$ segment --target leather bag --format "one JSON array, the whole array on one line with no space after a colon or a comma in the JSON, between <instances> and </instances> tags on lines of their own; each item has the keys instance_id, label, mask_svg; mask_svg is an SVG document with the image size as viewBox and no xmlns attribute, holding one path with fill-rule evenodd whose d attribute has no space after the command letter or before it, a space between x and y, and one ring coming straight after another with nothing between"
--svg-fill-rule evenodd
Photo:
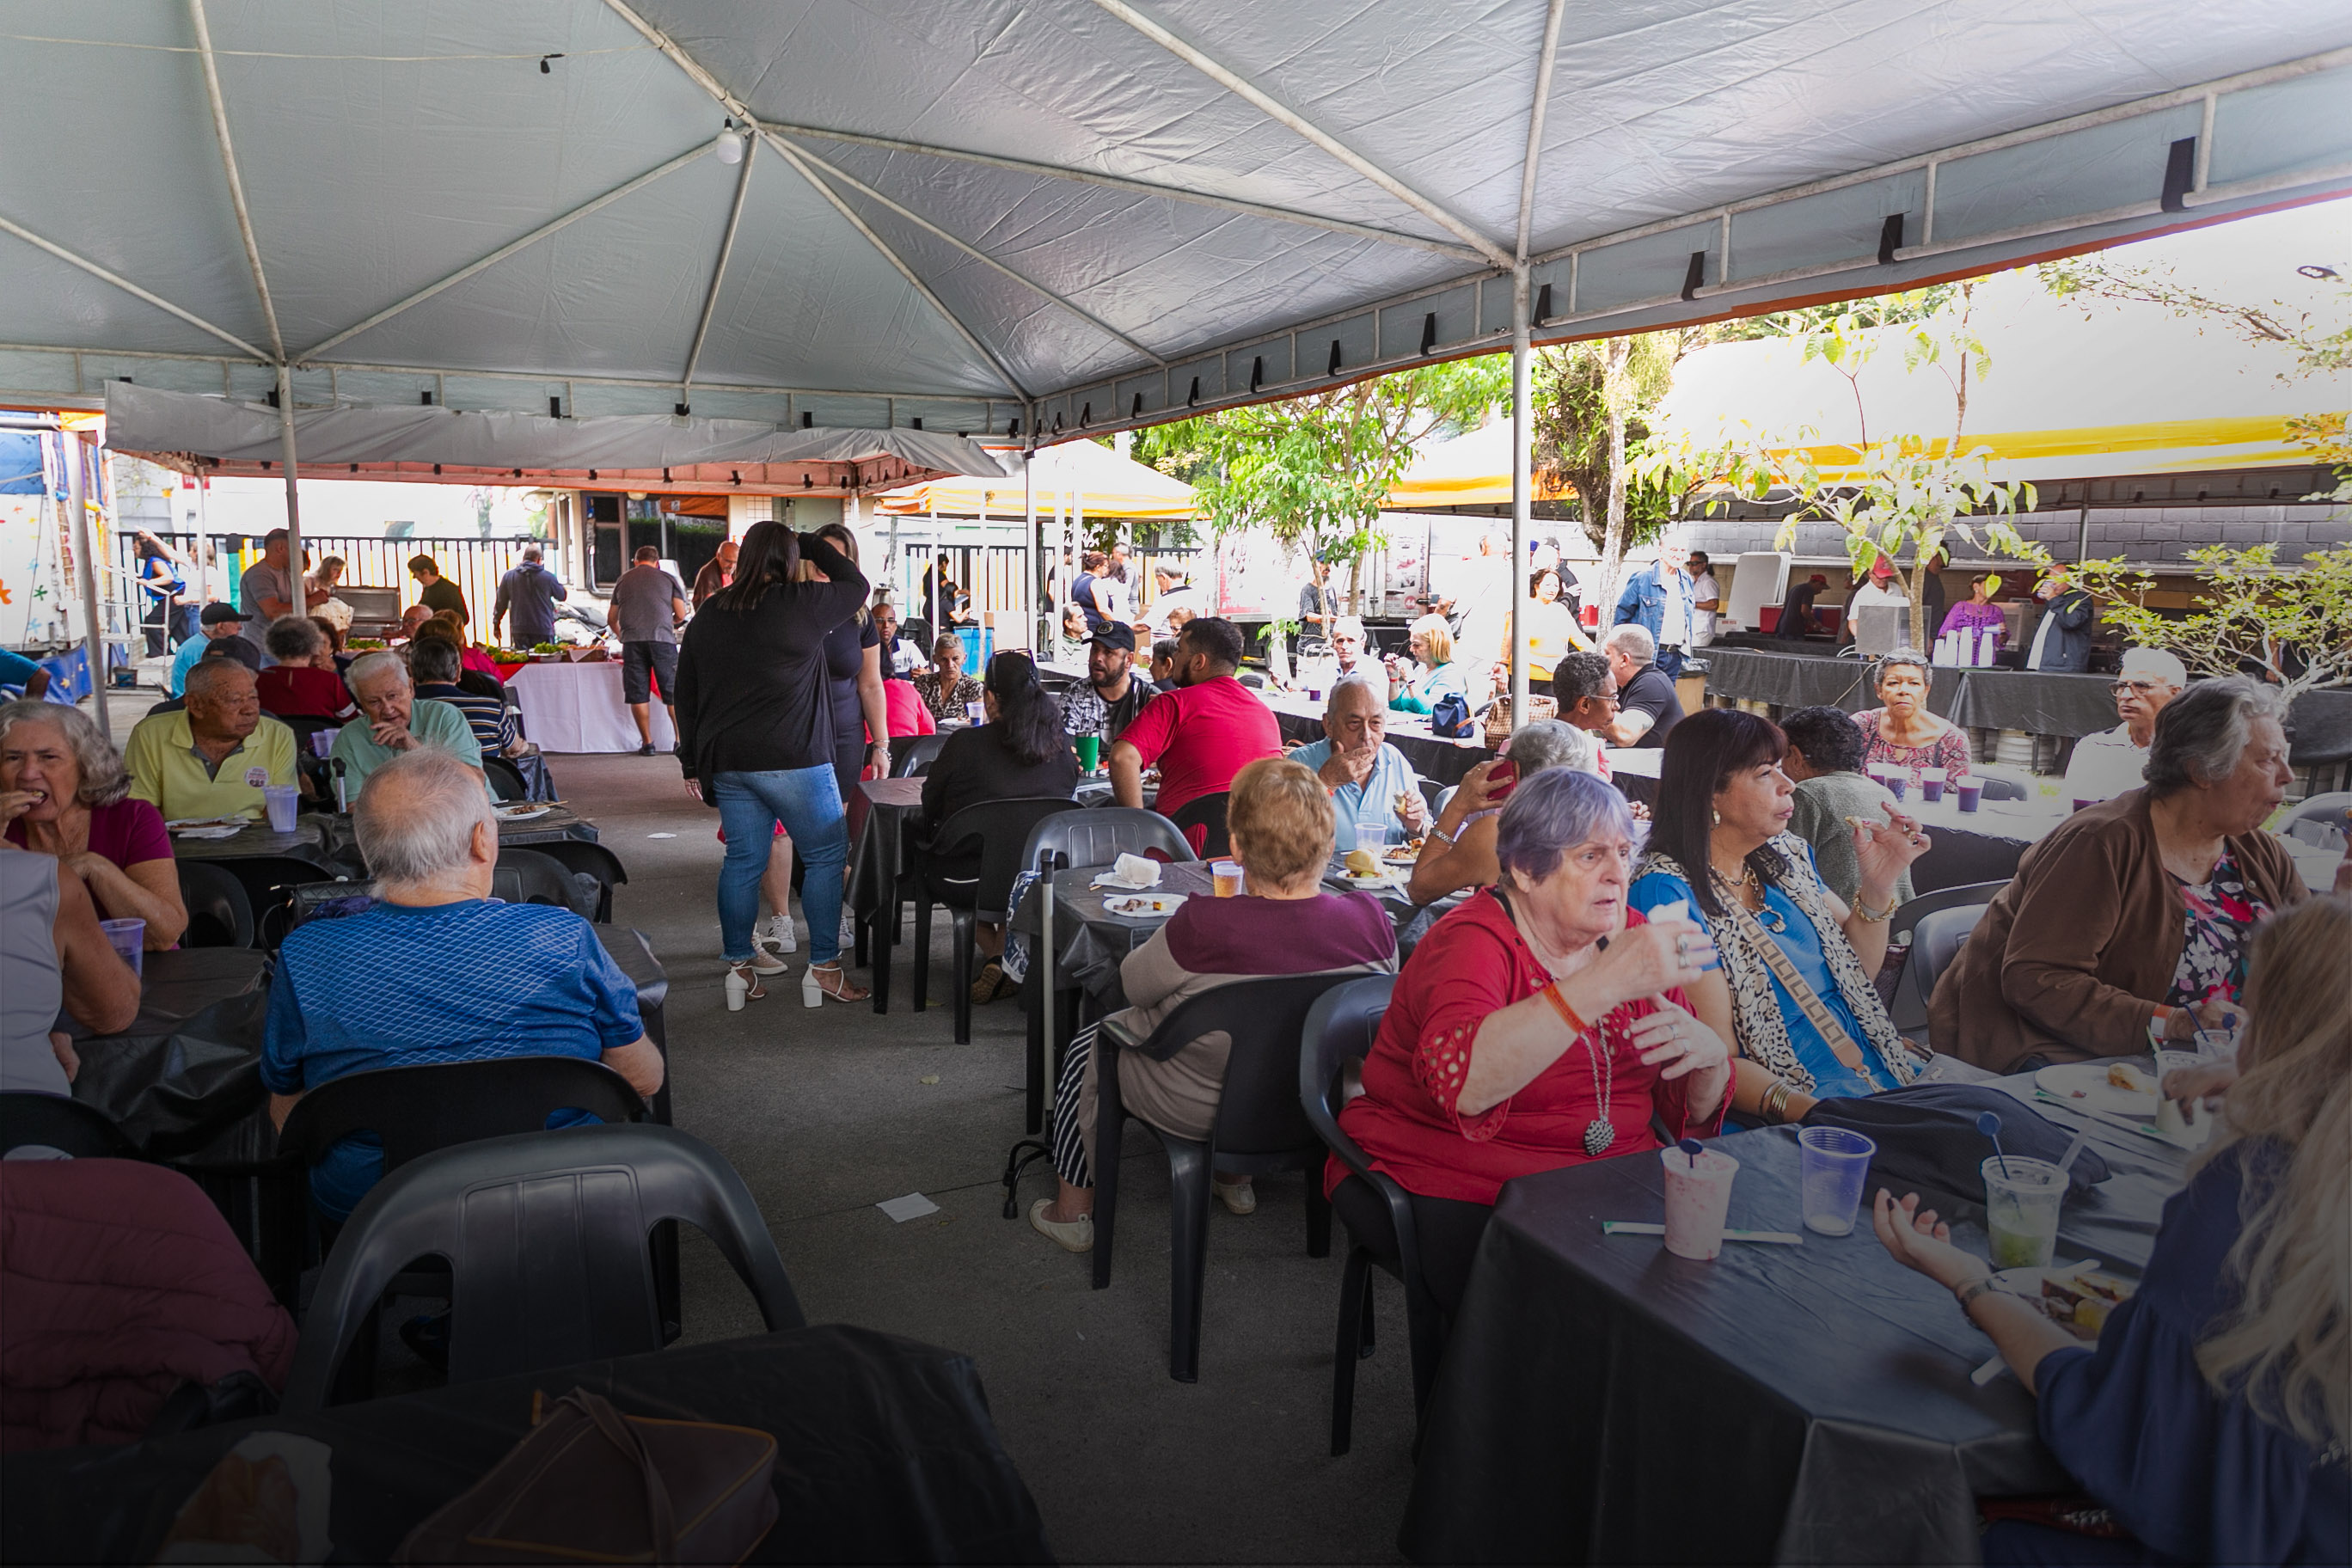
<instances>
[{"instance_id":1,"label":"leather bag","mask_svg":"<svg viewBox=\"0 0 2352 1568\"><path fill-rule=\"evenodd\" d=\"M1507 692L1496 698L1486 710L1485 721L1485 739L1489 749L1499 748L1504 741L1519 724L1514 721L1512 697ZM1529 723L1558 718L1557 700L1549 696L1531 693L1529 699L1529 716L1524 722Z\"/></svg>"},{"instance_id":2,"label":"leather bag","mask_svg":"<svg viewBox=\"0 0 2352 1568\"><path fill-rule=\"evenodd\" d=\"M533 1430L473 1488L420 1523L403 1542L395 1560L403 1564L553 1563L737 1563L766 1536L780 1513L772 1479L777 1445L772 1435L752 1428L703 1422L625 1415L602 1395L576 1387L541 1412L535 1394Z\"/></svg>"}]
</instances>

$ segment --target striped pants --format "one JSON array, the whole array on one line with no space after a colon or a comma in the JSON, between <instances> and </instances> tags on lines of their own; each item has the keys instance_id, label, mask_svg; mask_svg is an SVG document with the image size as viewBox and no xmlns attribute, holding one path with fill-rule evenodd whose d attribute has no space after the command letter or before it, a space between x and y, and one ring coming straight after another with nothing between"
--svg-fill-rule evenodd
<instances>
[{"instance_id":1,"label":"striped pants","mask_svg":"<svg viewBox=\"0 0 2352 1568\"><path fill-rule=\"evenodd\" d=\"M1052 1163L1058 1176L1074 1188L1091 1188L1092 1183L1080 1121L1080 1102L1087 1063L1096 1044L1097 1026L1089 1025L1076 1032L1065 1050L1055 1092L1052 1136Z\"/></svg>"}]
</instances>

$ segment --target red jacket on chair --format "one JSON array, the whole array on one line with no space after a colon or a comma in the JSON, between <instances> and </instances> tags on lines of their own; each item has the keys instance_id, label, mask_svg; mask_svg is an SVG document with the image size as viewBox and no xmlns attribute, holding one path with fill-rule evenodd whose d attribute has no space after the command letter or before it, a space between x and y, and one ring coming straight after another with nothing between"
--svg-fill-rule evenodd
<instances>
[{"instance_id":1,"label":"red jacket on chair","mask_svg":"<svg viewBox=\"0 0 2352 1568\"><path fill-rule=\"evenodd\" d=\"M278 1389L290 1371L298 1332L214 1205L187 1177L159 1166L123 1159L0 1162L0 1451L132 1441L142 1436L165 1400L184 1379L209 1384L237 1371L251 1371Z\"/></svg>"}]
</instances>

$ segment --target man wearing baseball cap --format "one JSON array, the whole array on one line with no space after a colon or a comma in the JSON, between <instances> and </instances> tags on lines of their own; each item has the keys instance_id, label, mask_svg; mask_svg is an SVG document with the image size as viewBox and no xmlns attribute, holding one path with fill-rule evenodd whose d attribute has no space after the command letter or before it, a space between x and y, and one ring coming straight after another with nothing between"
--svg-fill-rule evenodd
<instances>
[{"instance_id":1,"label":"man wearing baseball cap","mask_svg":"<svg viewBox=\"0 0 2352 1568\"><path fill-rule=\"evenodd\" d=\"M2081 737L2076 743L2065 774L2065 796L2072 801L2103 802L2140 785L2158 715L2187 684L2186 668L2177 657L2161 649L2136 647L2124 652L2119 675L2111 687L2122 723L2112 730Z\"/></svg>"},{"instance_id":2,"label":"man wearing baseball cap","mask_svg":"<svg viewBox=\"0 0 2352 1568\"><path fill-rule=\"evenodd\" d=\"M1160 689L1134 670L1132 658L1136 645L1132 628L1118 621L1108 621L1095 630L1088 645L1088 674L1087 686L1072 689L1063 697L1064 729L1069 736L1097 735L1106 748L1122 733Z\"/></svg>"},{"instance_id":3,"label":"man wearing baseball cap","mask_svg":"<svg viewBox=\"0 0 2352 1568\"><path fill-rule=\"evenodd\" d=\"M240 636L245 623L244 614L231 605L216 602L205 605L199 616L199 633L179 645L164 687L169 697L179 698L184 694L186 674L205 653L211 641Z\"/></svg>"}]
</instances>

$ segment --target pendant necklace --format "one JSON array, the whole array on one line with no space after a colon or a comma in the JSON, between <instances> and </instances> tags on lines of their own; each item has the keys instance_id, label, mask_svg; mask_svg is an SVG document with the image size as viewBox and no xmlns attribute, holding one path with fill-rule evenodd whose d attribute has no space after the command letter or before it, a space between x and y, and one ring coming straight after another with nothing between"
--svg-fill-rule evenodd
<instances>
[{"instance_id":1,"label":"pendant necklace","mask_svg":"<svg viewBox=\"0 0 2352 1568\"><path fill-rule=\"evenodd\" d=\"M1587 1124L1582 1135L1583 1147L1589 1157L1598 1158L1611 1147L1615 1138L1615 1131L1608 1117L1613 1083L1613 1054L1605 1049L1603 1029L1596 1024L1586 1038L1589 1067L1591 1072L1597 1108L1595 1118Z\"/></svg>"}]
</instances>

